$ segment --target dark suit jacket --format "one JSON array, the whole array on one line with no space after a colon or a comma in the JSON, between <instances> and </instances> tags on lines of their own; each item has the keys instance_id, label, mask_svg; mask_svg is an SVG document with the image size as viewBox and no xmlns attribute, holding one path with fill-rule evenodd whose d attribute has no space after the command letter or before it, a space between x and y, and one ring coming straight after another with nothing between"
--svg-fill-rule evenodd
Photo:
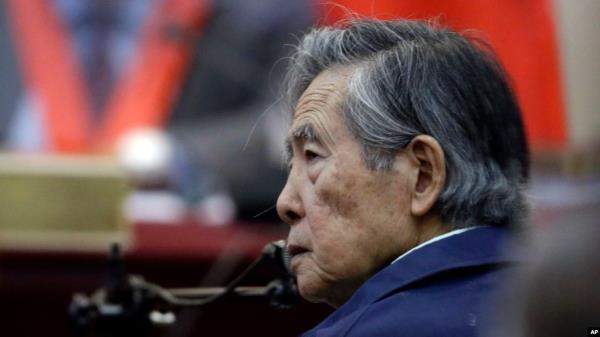
<instances>
[{"instance_id":1,"label":"dark suit jacket","mask_svg":"<svg viewBox=\"0 0 600 337\"><path fill-rule=\"evenodd\" d=\"M482 328L486 320L486 313L492 309L489 302L508 272L515 267L515 259L506 254L503 248L509 237L508 230L491 227L479 227L429 244L414 251L382 270L362 285L348 301L316 327L303 335L305 337L377 336L420 337L463 337L476 336L484 332Z\"/></svg>"}]
</instances>

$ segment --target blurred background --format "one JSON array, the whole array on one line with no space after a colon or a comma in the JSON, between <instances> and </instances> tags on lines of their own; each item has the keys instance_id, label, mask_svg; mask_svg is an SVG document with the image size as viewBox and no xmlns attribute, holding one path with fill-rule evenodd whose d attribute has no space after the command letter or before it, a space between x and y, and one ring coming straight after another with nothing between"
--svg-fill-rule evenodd
<instances>
[{"instance_id":1,"label":"blurred background","mask_svg":"<svg viewBox=\"0 0 600 337\"><path fill-rule=\"evenodd\" d=\"M523 111L533 158L531 185L533 239L554 228L582 224L598 225L600 210L600 63L600 2L595 0L418 0L256 0L0 0L0 304L0 330L4 336L68 336L66 311L72 292L90 292L102 284L108 243L121 242L129 270L165 286L222 286L259 254L265 243L286 236L287 228L279 222L273 205L287 177L282 162L283 138L287 129L285 113L278 101L280 80L293 45L312 25L329 25L348 17L349 12L380 18L434 19L459 31L466 30L491 42L511 77ZM295 311L282 312L256 305L229 305L205 313L184 313L175 327L154 330L156 336L294 336L312 326L331 311L327 307L302 303ZM255 281L259 285L270 280L267 274L258 274Z\"/></svg>"}]
</instances>

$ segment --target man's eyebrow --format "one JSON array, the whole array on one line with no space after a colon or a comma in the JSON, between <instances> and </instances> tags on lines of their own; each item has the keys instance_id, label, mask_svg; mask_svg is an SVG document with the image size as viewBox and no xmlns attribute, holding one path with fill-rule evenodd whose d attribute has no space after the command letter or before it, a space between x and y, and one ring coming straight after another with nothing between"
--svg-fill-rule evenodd
<instances>
[{"instance_id":1,"label":"man's eyebrow","mask_svg":"<svg viewBox=\"0 0 600 337\"><path fill-rule=\"evenodd\" d=\"M314 128L311 124L303 124L295 129L292 133L292 137L296 139L307 141L316 142L320 142L320 140L318 134Z\"/></svg>"},{"instance_id":2,"label":"man's eyebrow","mask_svg":"<svg viewBox=\"0 0 600 337\"><path fill-rule=\"evenodd\" d=\"M312 125L308 124L304 124L292 130L291 137L296 141L305 141L316 142L320 143L320 139L316 131ZM290 139L285 141L285 162L289 169L293 155L293 148L292 143Z\"/></svg>"}]
</instances>

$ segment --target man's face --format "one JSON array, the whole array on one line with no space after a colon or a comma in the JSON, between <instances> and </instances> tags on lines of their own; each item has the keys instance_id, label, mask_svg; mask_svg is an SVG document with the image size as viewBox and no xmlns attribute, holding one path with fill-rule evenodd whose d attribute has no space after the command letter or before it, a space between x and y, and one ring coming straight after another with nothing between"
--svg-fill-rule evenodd
<instances>
[{"instance_id":1,"label":"man's face","mask_svg":"<svg viewBox=\"0 0 600 337\"><path fill-rule=\"evenodd\" d=\"M390 171L376 172L369 170L361 156L362 147L346 127L340 106L345 90L348 72L342 69L325 71L312 82L298 102L288 137L290 157L290 170L287 183L279 197L277 207L280 217L291 226L288 239L288 248L292 256L291 266L297 277L300 294L308 300L315 302L325 302L337 307L347 300L364 281L401 254L417 244L418 239L413 218L410 214L411 187L415 179L410 161L402 154L397 155L394 166Z\"/></svg>"}]
</instances>

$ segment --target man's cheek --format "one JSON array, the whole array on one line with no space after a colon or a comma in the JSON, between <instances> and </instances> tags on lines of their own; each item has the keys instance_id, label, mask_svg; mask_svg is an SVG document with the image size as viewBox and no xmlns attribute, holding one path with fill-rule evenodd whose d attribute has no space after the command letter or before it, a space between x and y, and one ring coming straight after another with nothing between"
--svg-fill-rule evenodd
<instances>
[{"instance_id":1,"label":"man's cheek","mask_svg":"<svg viewBox=\"0 0 600 337\"><path fill-rule=\"evenodd\" d=\"M357 184L355 177L350 176L348 177L338 177L335 179L323 180L323 183L315 186L316 195L318 200L318 204L322 205L328 208L331 214L330 216L344 219L354 219L360 203L358 201L363 191L356 190Z\"/></svg>"}]
</instances>

